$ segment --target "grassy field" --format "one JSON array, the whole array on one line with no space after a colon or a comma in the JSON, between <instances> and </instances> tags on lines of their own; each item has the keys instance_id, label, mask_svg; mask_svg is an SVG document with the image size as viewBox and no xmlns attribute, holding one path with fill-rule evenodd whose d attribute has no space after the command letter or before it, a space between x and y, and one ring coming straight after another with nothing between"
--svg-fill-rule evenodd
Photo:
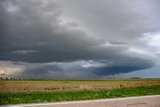
<instances>
[{"instance_id":1,"label":"grassy field","mask_svg":"<svg viewBox=\"0 0 160 107\"><path fill-rule=\"evenodd\" d=\"M124 88L130 87L143 86L160 85L160 79L113 79L93 80L41 80L34 79L30 80L0 80L0 92L7 92L32 91L36 91L41 90L39 91L45 90L60 91L64 91L69 90L67 91L78 90L103 90L107 89Z\"/></svg>"},{"instance_id":2,"label":"grassy field","mask_svg":"<svg viewBox=\"0 0 160 107\"><path fill-rule=\"evenodd\" d=\"M77 100L98 99L106 98L121 97L132 96L149 95L160 94L160 79L110 79L104 80L1 80L0 83L0 105L5 104L10 104L27 103L48 102L62 101Z\"/></svg>"}]
</instances>

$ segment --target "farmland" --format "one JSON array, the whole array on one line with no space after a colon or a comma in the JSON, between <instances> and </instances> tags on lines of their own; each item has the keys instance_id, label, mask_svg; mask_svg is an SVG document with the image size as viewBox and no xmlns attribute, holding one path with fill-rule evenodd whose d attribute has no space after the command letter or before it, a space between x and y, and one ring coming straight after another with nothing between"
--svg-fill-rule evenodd
<instances>
[{"instance_id":1,"label":"farmland","mask_svg":"<svg viewBox=\"0 0 160 107\"><path fill-rule=\"evenodd\" d=\"M0 83L0 92L9 92L26 91L44 91L42 90L62 91L83 90L101 90L110 89L123 88L132 87L143 86L160 85L160 79L113 79L91 80L38 80L34 79L36 80L1 80Z\"/></svg>"},{"instance_id":2,"label":"farmland","mask_svg":"<svg viewBox=\"0 0 160 107\"><path fill-rule=\"evenodd\" d=\"M106 98L123 97L132 96L147 95L151 95L160 94L160 79L115 79L87 80L39 80L35 79L33 80L1 80L0 83L0 105L5 104L10 104L27 103L48 102L63 101L78 100L99 99Z\"/></svg>"}]
</instances>

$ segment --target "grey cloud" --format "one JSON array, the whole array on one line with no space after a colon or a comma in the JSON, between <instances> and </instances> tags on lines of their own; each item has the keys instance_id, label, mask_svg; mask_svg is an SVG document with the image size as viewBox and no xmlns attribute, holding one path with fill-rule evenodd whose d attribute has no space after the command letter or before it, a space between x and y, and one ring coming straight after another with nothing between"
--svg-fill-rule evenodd
<instances>
[{"instance_id":1,"label":"grey cloud","mask_svg":"<svg viewBox=\"0 0 160 107\"><path fill-rule=\"evenodd\" d=\"M4 74L17 78L100 78L104 76L108 76L122 73L126 73L137 70L141 70L152 67L154 66L154 62L153 64L150 60L145 60L133 59L133 61L131 62L125 63L128 62L123 60L120 62L116 62L102 61L96 62L91 60L85 61L84 60L69 62L58 62L40 63L30 63L18 62L4 61L0 62L1 63L0 68L4 72L0 72L0 74L4 73Z\"/></svg>"},{"instance_id":2,"label":"grey cloud","mask_svg":"<svg viewBox=\"0 0 160 107\"><path fill-rule=\"evenodd\" d=\"M104 0L98 1L100 0L94 0L94 2L91 0L84 1L86 2L75 0L71 0L69 1L64 1L67 2L63 5L65 5L69 6L65 8L65 6L63 7L66 9L68 9L68 13L67 11L66 14L73 15L79 20L82 20L84 26L88 27L90 29L97 35L102 39L115 40L117 40L117 37L119 37L119 40L125 41L129 39L134 39L138 37L144 32L148 31L148 29L152 29L147 25L146 21L148 21L147 18L144 13L139 10L140 9L144 7L145 10L145 3L147 3L147 0L146 2L137 0L131 1L133 0L119 0L121 1L113 0ZM144 5L143 7L141 6Z\"/></svg>"},{"instance_id":3,"label":"grey cloud","mask_svg":"<svg viewBox=\"0 0 160 107\"><path fill-rule=\"evenodd\" d=\"M98 68L91 68L94 73L100 76L109 75L119 74L122 73L126 73L134 71L146 69L151 68L154 66L154 62L150 61L152 60L143 59L145 60L140 60L136 58L132 59L129 59L129 61L122 60L121 62L117 62L117 63L110 66ZM121 64L116 64L119 63Z\"/></svg>"},{"instance_id":4,"label":"grey cloud","mask_svg":"<svg viewBox=\"0 0 160 107\"><path fill-rule=\"evenodd\" d=\"M136 41L145 33L160 30L158 27L149 26L152 20L146 16L151 12L137 11L140 9L146 9L149 2L141 1L123 0L119 1L115 0L93 0L95 1L89 0L85 1L73 0L66 1L62 0L59 1L55 0L7 0L0 0L0 13L2 14L0 18L0 60L7 61L13 61L16 65L27 63L33 64L33 67L27 65L23 75L30 76L39 75L39 77L46 77L50 76L49 74L55 73L56 76L64 74L64 77L89 77L92 73L92 77L100 77L104 75L123 73L144 69L150 68L154 66L155 60L151 54L140 53L135 51L134 52L130 51L130 48L135 47L149 49L146 45L146 43L141 43ZM79 61L85 61L92 60L95 62L104 64L105 66L85 68L81 66L73 64L74 66L67 68L69 69L56 64L47 65L47 63L55 62L58 63L69 63ZM152 53L150 50L148 53ZM16 63L16 62L20 61L20 63ZM153 5L154 3L156 0L153 1Z\"/></svg>"}]
</instances>

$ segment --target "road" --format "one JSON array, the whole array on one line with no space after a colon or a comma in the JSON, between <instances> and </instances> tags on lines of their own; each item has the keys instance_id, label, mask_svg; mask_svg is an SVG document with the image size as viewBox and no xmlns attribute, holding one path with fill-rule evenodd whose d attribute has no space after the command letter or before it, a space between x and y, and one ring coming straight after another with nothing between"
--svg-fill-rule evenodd
<instances>
[{"instance_id":1,"label":"road","mask_svg":"<svg viewBox=\"0 0 160 107\"><path fill-rule=\"evenodd\" d=\"M100 100L94 100L78 101L73 101L63 102L47 103L30 104L13 105L1 106L2 107L160 107L160 95L152 95L150 96L143 96L135 97L119 98L104 99Z\"/></svg>"}]
</instances>

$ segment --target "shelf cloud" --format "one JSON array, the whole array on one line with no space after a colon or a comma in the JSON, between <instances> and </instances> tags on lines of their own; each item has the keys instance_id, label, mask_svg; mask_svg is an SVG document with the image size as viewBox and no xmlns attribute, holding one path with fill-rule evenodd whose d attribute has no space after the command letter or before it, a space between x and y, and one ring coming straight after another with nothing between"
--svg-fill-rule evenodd
<instances>
[{"instance_id":1,"label":"shelf cloud","mask_svg":"<svg viewBox=\"0 0 160 107\"><path fill-rule=\"evenodd\" d=\"M157 60L160 56L159 39L160 41L160 23L159 16L160 4L159 0L133 0L93 0L22 0L1 0L0 5L0 74L4 73L7 75L14 75L15 77L32 78L99 78L112 75L120 75L123 73L129 73L135 71L150 69L157 65L158 61Z\"/></svg>"}]
</instances>

